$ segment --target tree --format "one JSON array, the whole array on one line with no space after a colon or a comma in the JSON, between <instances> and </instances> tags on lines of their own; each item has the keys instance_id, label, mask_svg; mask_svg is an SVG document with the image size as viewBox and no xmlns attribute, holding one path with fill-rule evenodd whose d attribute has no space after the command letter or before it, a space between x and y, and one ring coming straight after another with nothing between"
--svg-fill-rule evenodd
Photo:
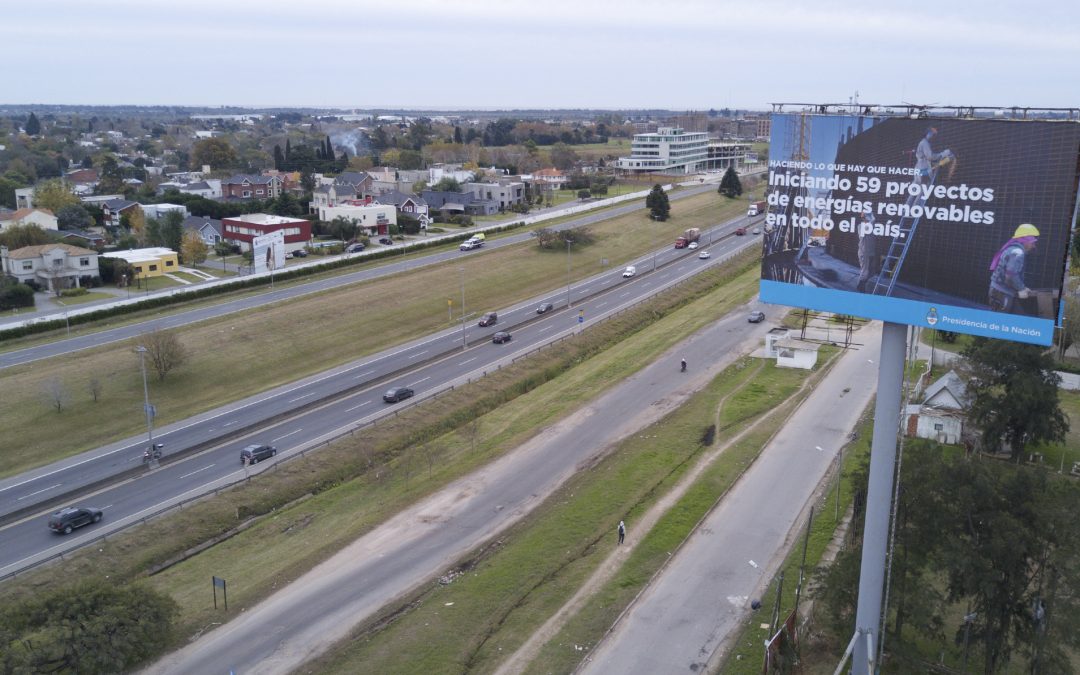
<instances>
[{"instance_id":1,"label":"tree","mask_svg":"<svg viewBox=\"0 0 1080 675\"><path fill-rule=\"evenodd\" d=\"M99 579L66 586L21 602L10 602L5 607L0 622L4 627L0 651L6 662L0 662L7 672L109 673L129 671L161 650L170 640L178 607L172 599L141 584L114 586Z\"/></svg>"},{"instance_id":2,"label":"tree","mask_svg":"<svg viewBox=\"0 0 1080 675\"><path fill-rule=\"evenodd\" d=\"M225 169L235 167L238 162L237 154L225 138L209 138L197 141L192 148L192 162L197 166L208 165L213 169Z\"/></svg>"},{"instance_id":3,"label":"tree","mask_svg":"<svg viewBox=\"0 0 1080 675\"><path fill-rule=\"evenodd\" d=\"M578 156L576 152L565 143L561 142L555 144L552 148L550 152L552 164L557 168L561 170L569 170L575 167L578 161Z\"/></svg>"},{"instance_id":4,"label":"tree","mask_svg":"<svg viewBox=\"0 0 1080 675\"><path fill-rule=\"evenodd\" d=\"M177 211L169 211L165 216L159 225L159 238L161 245L174 251L180 252L183 238L183 215Z\"/></svg>"},{"instance_id":5,"label":"tree","mask_svg":"<svg viewBox=\"0 0 1080 675\"><path fill-rule=\"evenodd\" d=\"M432 186L430 189L440 192L461 192L461 185L457 180L449 176L445 176Z\"/></svg>"},{"instance_id":6,"label":"tree","mask_svg":"<svg viewBox=\"0 0 1080 675\"><path fill-rule=\"evenodd\" d=\"M312 192L315 187L315 179L312 170L309 168L303 168L301 172L300 182L303 189L307 192Z\"/></svg>"},{"instance_id":7,"label":"tree","mask_svg":"<svg viewBox=\"0 0 1080 675\"><path fill-rule=\"evenodd\" d=\"M582 189L577 192L577 197L582 200L587 199L592 195L589 189Z\"/></svg>"},{"instance_id":8,"label":"tree","mask_svg":"<svg viewBox=\"0 0 1080 675\"><path fill-rule=\"evenodd\" d=\"M1080 342L1080 301L1072 294L1065 296L1064 313L1061 329L1057 333L1055 337L1059 350L1059 358L1063 360L1069 348Z\"/></svg>"},{"instance_id":9,"label":"tree","mask_svg":"<svg viewBox=\"0 0 1080 675\"><path fill-rule=\"evenodd\" d=\"M722 194L730 198L734 198L743 194L743 188L740 180L734 168L729 166L723 176L718 189L718 193Z\"/></svg>"},{"instance_id":10,"label":"tree","mask_svg":"<svg viewBox=\"0 0 1080 675\"><path fill-rule=\"evenodd\" d=\"M197 265L203 263L207 259L209 248L196 231L189 231L184 233L180 249L183 262L189 265Z\"/></svg>"},{"instance_id":11,"label":"tree","mask_svg":"<svg viewBox=\"0 0 1080 675\"><path fill-rule=\"evenodd\" d=\"M280 171L284 170L285 162L285 157L280 145L275 145L273 150L274 164L275 169Z\"/></svg>"},{"instance_id":12,"label":"tree","mask_svg":"<svg viewBox=\"0 0 1080 675\"><path fill-rule=\"evenodd\" d=\"M34 113L31 112L25 125L25 130L28 135L33 136L39 135L41 132L41 126L40 122Z\"/></svg>"},{"instance_id":13,"label":"tree","mask_svg":"<svg viewBox=\"0 0 1080 675\"><path fill-rule=\"evenodd\" d=\"M168 373L184 364L187 359L187 352L174 331L155 330L140 336L140 344L147 349L146 355L158 377L163 382Z\"/></svg>"},{"instance_id":14,"label":"tree","mask_svg":"<svg viewBox=\"0 0 1080 675\"><path fill-rule=\"evenodd\" d=\"M34 187L34 203L38 207L50 210L56 215L64 206L79 205L80 201L63 181L59 179L50 179Z\"/></svg>"},{"instance_id":15,"label":"tree","mask_svg":"<svg viewBox=\"0 0 1080 675\"><path fill-rule=\"evenodd\" d=\"M124 176L115 158L110 155L106 155L101 163L100 172L100 178L95 190L99 194L110 194L121 193L124 189L125 185L123 181Z\"/></svg>"},{"instance_id":16,"label":"tree","mask_svg":"<svg viewBox=\"0 0 1080 675\"><path fill-rule=\"evenodd\" d=\"M537 240L539 248L544 249L560 247L563 241L562 233L553 229L545 227L540 227L532 230L532 236Z\"/></svg>"},{"instance_id":17,"label":"tree","mask_svg":"<svg viewBox=\"0 0 1080 675\"><path fill-rule=\"evenodd\" d=\"M670 215L670 209L669 198L660 185L656 184L652 189L646 199L646 206L650 211L650 217L659 221L666 221Z\"/></svg>"},{"instance_id":18,"label":"tree","mask_svg":"<svg viewBox=\"0 0 1080 675\"><path fill-rule=\"evenodd\" d=\"M63 407L68 400L68 396L66 388L63 382L57 377L52 377L44 383L44 394L50 406L55 408L58 414L62 411Z\"/></svg>"},{"instance_id":19,"label":"tree","mask_svg":"<svg viewBox=\"0 0 1080 675\"><path fill-rule=\"evenodd\" d=\"M357 224L352 219L341 216L337 216L329 223L328 230L331 235L343 241L347 242L351 240L356 236L357 228Z\"/></svg>"},{"instance_id":20,"label":"tree","mask_svg":"<svg viewBox=\"0 0 1080 675\"><path fill-rule=\"evenodd\" d=\"M1013 460L1022 457L1028 443L1063 442L1069 424L1059 405L1058 386L1061 378L1054 372L1053 358L1039 346L986 338L976 337L963 354L970 362L973 375L968 388L975 393L968 418L982 431L984 447L996 449L1002 440L1008 443Z\"/></svg>"},{"instance_id":21,"label":"tree","mask_svg":"<svg viewBox=\"0 0 1080 675\"><path fill-rule=\"evenodd\" d=\"M46 231L34 224L18 224L9 227L0 232L0 245L7 246L10 251L25 247L51 243L52 239Z\"/></svg>"},{"instance_id":22,"label":"tree","mask_svg":"<svg viewBox=\"0 0 1080 675\"><path fill-rule=\"evenodd\" d=\"M94 223L93 219L83 206L79 205L69 205L60 209L56 214L59 228L65 230L80 230L92 226Z\"/></svg>"},{"instance_id":23,"label":"tree","mask_svg":"<svg viewBox=\"0 0 1080 675\"><path fill-rule=\"evenodd\" d=\"M145 245L149 239L147 221L141 207L136 206L121 214L121 227L125 229L132 234L141 245Z\"/></svg>"},{"instance_id":24,"label":"tree","mask_svg":"<svg viewBox=\"0 0 1080 675\"><path fill-rule=\"evenodd\" d=\"M462 132L460 126L455 126L453 136L453 142L457 144L463 144L463 139Z\"/></svg>"}]
</instances>

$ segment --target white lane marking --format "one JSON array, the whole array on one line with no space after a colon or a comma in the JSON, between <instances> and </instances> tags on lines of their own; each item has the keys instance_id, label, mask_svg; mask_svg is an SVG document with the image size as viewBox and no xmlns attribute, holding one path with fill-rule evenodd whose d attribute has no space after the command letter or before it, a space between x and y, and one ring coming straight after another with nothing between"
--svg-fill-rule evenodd
<instances>
[{"instance_id":1,"label":"white lane marking","mask_svg":"<svg viewBox=\"0 0 1080 675\"><path fill-rule=\"evenodd\" d=\"M350 412L357 409L367 405L371 403L373 401L369 400L347 409L346 408L346 412Z\"/></svg>"},{"instance_id":2,"label":"white lane marking","mask_svg":"<svg viewBox=\"0 0 1080 675\"><path fill-rule=\"evenodd\" d=\"M375 371L365 371L365 372L358 374L354 376L354 379L359 379L366 376L370 375Z\"/></svg>"},{"instance_id":3,"label":"white lane marking","mask_svg":"<svg viewBox=\"0 0 1080 675\"><path fill-rule=\"evenodd\" d=\"M429 377L425 377L408 385L409 387L413 387L421 383L430 379L431 379L429 375Z\"/></svg>"},{"instance_id":4,"label":"white lane marking","mask_svg":"<svg viewBox=\"0 0 1080 675\"><path fill-rule=\"evenodd\" d=\"M411 359L416 358L424 354L428 353L428 350L425 350L409 356L406 358Z\"/></svg>"},{"instance_id":5,"label":"white lane marking","mask_svg":"<svg viewBox=\"0 0 1080 675\"><path fill-rule=\"evenodd\" d=\"M317 393L313 391L308 393L292 399L289 399L289 403L295 402L314 395Z\"/></svg>"},{"instance_id":6,"label":"white lane marking","mask_svg":"<svg viewBox=\"0 0 1080 675\"><path fill-rule=\"evenodd\" d=\"M287 437L293 435L303 430L300 428L295 430L281 436L272 439L272 442L275 442Z\"/></svg>"},{"instance_id":7,"label":"white lane marking","mask_svg":"<svg viewBox=\"0 0 1080 675\"><path fill-rule=\"evenodd\" d=\"M53 489L62 485L62 482L48 487L28 494L18 498L17 500L25 499L30 497Z\"/></svg>"},{"instance_id":8,"label":"white lane marking","mask_svg":"<svg viewBox=\"0 0 1080 675\"><path fill-rule=\"evenodd\" d=\"M543 332L548 330L553 327L552 325L548 325L542 327L537 330L537 332Z\"/></svg>"},{"instance_id":9,"label":"white lane marking","mask_svg":"<svg viewBox=\"0 0 1080 675\"><path fill-rule=\"evenodd\" d=\"M630 295L630 292L628 291L626 292L625 292L619 296L621 298Z\"/></svg>"},{"instance_id":10,"label":"white lane marking","mask_svg":"<svg viewBox=\"0 0 1080 675\"><path fill-rule=\"evenodd\" d=\"M605 302L602 302L604 303L600 303L595 307L598 309L607 305L609 303Z\"/></svg>"},{"instance_id":11,"label":"white lane marking","mask_svg":"<svg viewBox=\"0 0 1080 675\"><path fill-rule=\"evenodd\" d=\"M183 475L178 478L178 480L194 475L202 471L212 468L216 464L211 464L191 472Z\"/></svg>"},{"instance_id":12,"label":"white lane marking","mask_svg":"<svg viewBox=\"0 0 1080 675\"><path fill-rule=\"evenodd\" d=\"M474 357L460 363L457 365L465 365L471 362L476 360L478 357Z\"/></svg>"},{"instance_id":13,"label":"white lane marking","mask_svg":"<svg viewBox=\"0 0 1080 675\"><path fill-rule=\"evenodd\" d=\"M222 426L225 427L230 426L237 423L239 421L237 420L234 420L227 422Z\"/></svg>"}]
</instances>

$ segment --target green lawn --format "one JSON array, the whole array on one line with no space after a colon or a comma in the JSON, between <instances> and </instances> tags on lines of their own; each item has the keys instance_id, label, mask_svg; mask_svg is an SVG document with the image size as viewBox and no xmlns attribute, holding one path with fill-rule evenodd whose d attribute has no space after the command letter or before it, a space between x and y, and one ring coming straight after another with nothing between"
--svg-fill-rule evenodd
<instances>
[{"instance_id":1,"label":"green lawn","mask_svg":"<svg viewBox=\"0 0 1080 675\"><path fill-rule=\"evenodd\" d=\"M497 251L483 250L449 263L342 288L179 329L178 333L189 352L188 363L163 380L150 383L150 397L159 410L157 424L163 425L371 353L450 325L446 314L447 298L454 301L454 319L458 319L462 268L464 272L467 313L482 312L564 286L566 277L565 252L540 252L531 241ZM0 454L0 476L11 475L141 431L142 383L131 340L5 370L5 406L0 407L0 426L11 440ZM571 277L578 279L603 270L601 259L607 259L609 270L691 227L703 227L733 216L737 208L712 192L673 202L671 221L658 224L648 219L644 209L590 226L597 242L571 255ZM67 403L61 416L42 402L42 391L55 378L65 387ZM254 368L250 354L278 354L274 368ZM96 404L87 393L91 378L106 384Z\"/></svg>"},{"instance_id":2,"label":"green lawn","mask_svg":"<svg viewBox=\"0 0 1080 675\"><path fill-rule=\"evenodd\" d=\"M116 299L116 296L108 293L98 292L89 292L83 295L67 297L59 297L52 300L57 304L63 306L74 306L96 301L105 300Z\"/></svg>"}]
</instances>

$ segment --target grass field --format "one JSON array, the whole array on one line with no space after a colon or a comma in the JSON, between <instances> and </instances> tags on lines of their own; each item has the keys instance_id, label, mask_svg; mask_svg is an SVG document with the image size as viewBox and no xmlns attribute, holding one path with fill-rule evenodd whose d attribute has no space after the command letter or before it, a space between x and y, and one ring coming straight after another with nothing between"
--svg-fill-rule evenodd
<instances>
[{"instance_id":1,"label":"grass field","mask_svg":"<svg viewBox=\"0 0 1080 675\"><path fill-rule=\"evenodd\" d=\"M76 306L95 301L113 299L117 296L107 293L91 291L83 295L67 297L59 297L52 299L55 304L63 306Z\"/></svg>"},{"instance_id":2,"label":"grass field","mask_svg":"<svg viewBox=\"0 0 1080 675\"><path fill-rule=\"evenodd\" d=\"M454 319L458 318L461 278L458 268L464 268L466 312L476 314L561 287L566 279L566 252L541 252L527 243L498 251L484 251L447 264L398 275L179 329L178 333L189 353L188 363L161 382L151 381L150 398L157 407L159 426L353 359L447 326L447 299L454 302ZM14 441L0 450L0 476L10 475L139 432L142 425L142 383L134 348L136 339L5 370L5 405L0 410L0 425ZM571 277L579 278L602 271L601 257L613 267L667 240L685 228L710 225L732 216L738 210L713 192L674 202L671 221L659 224L648 219L644 209L591 226L597 242L571 254ZM44 392L57 380L65 396L61 415L47 405ZM97 403L90 396L90 381L96 379L105 384ZM272 357L274 368L258 367L261 358Z\"/></svg>"}]
</instances>

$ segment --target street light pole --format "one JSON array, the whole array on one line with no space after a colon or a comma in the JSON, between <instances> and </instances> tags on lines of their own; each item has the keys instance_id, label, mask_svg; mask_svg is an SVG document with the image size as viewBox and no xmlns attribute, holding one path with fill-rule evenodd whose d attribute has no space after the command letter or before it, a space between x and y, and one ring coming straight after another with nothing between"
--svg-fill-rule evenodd
<instances>
[{"instance_id":1,"label":"street light pole","mask_svg":"<svg viewBox=\"0 0 1080 675\"><path fill-rule=\"evenodd\" d=\"M572 243L570 239L566 239L567 249L567 306L572 308L571 295L571 261L570 257L571 243Z\"/></svg>"},{"instance_id":2,"label":"street light pole","mask_svg":"<svg viewBox=\"0 0 1080 675\"><path fill-rule=\"evenodd\" d=\"M140 364L144 387L144 410L147 424L148 442L149 451L152 458L154 449L153 436L153 428L152 424L153 416L153 411L149 401L148 392L148 385L145 364L145 355L148 350L144 346L140 345L134 350L139 354L140 360Z\"/></svg>"}]
</instances>

